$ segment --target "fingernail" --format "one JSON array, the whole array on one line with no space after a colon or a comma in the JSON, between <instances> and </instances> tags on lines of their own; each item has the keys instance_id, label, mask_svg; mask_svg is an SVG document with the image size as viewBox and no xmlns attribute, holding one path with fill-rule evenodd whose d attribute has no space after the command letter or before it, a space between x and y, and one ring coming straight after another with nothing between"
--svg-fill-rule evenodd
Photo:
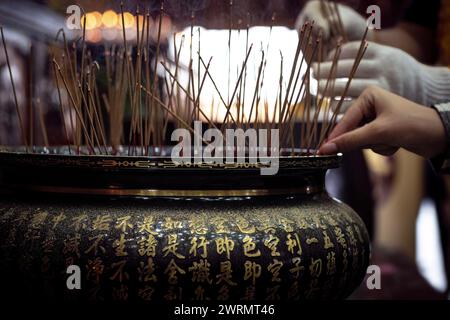
<instances>
[{"instance_id":1,"label":"fingernail","mask_svg":"<svg viewBox=\"0 0 450 320\"><path fill-rule=\"evenodd\" d=\"M334 143L325 143L320 149L320 153L323 154L336 154L338 152L338 148L336 144Z\"/></svg>"}]
</instances>

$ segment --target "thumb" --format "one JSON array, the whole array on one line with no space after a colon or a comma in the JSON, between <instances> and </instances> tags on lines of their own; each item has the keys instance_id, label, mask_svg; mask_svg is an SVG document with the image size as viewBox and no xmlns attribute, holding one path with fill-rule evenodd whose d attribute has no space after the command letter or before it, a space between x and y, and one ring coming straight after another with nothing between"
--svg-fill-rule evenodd
<instances>
[{"instance_id":1,"label":"thumb","mask_svg":"<svg viewBox=\"0 0 450 320\"><path fill-rule=\"evenodd\" d=\"M352 150L365 148L370 146L375 145L379 142L379 137L377 134L378 131L375 124L372 122L361 127L351 131L343 134L329 141L319 148L319 153L324 155L329 154L335 154L340 152L344 153Z\"/></svg>"}]
</instances>

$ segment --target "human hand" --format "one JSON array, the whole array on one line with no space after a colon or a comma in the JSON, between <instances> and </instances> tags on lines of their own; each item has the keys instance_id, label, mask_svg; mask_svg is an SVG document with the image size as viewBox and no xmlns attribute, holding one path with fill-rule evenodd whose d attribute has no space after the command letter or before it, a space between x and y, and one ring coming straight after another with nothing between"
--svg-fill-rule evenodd
<instances>
[{"instance_id":1,"label":"human hand","mask_svg":"<svg viewBox=\"0 0 450 320\"><path fill-rule=\"evenodd\" d=\"M407 53L399 49L370 42L363 58L360 63L346 95L349 98L356 98L370 85L378 86L422 105L428 106L450 100L450 91L447 86L450 81L450 71L444 67L432 67L421 64ZM345 87L360 45L359 40L342 45L342 50L338 61L336 73L336 80L334 88L334 95L338 97L342 95ZM319 85L320 90L324 90L328 75L331 69L334 52L330 52L327 61L320 64L320 71L317 63L313 64L314 77L320 78ZM351 104L347 103L342 106L341 111L345 111Z\"/></svg>"},{"instance_id":2,"label":"human hand","mask_svg":"<svg viewBox=\"0 0 450 320\"><path fill-rule=\"evenodd\" d=\"M394 153L400 148L404 148L412 152L425 157L433 157L444 151L447 144L445 130L440 117L436 110L422 106L377 87L369 86L351 106L331 133L326 142L320 148L317 154L333 154L363 148L371 148L374 152L384 155L390 155Z\"/></svg>"},{"instance_id":3,"label":"human hand","mask_svg":"<svg viewBox=\"0 0 450 320\"><path fill-rule=\"evenodd\" d=\"M325 43L329 43L332 39L334 29L333 25L337 25L338 23L336 16L331 14L327 6L323 7L321 1L317 0L313 0L307 2L298 16L295 24L296 30L300 30L307 21L314 21L315 27L313 31L317 36L321 31L322 35L322 39ZM337 4L343 26L344 31L346 34L348 41L359 40L362 38L366 28L366 20L357 12L353 9L343 4Z\"/></svg>"}]
</instances>

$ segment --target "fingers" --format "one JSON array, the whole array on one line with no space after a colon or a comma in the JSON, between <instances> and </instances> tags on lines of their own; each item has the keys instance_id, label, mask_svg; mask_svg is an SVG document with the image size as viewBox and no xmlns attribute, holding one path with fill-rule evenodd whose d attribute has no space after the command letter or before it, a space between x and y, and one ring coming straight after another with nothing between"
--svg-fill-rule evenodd
<instances>
[{"instance_id":1,"label":"fingers","mask_svg":"<svg viewBox=\"0 0 450 320\"><path fill-rule=\"evenodd\" d=\"M383 83L380 82L379 74L382 66L375 60L370 59L370 55L363 58L360 63L352 81L346 93L346 97L357 97L369 86L379 86L384 87ZM347 80L350 75L354 65L354 60L360 48L360 41L351 42L342 46L342 51L332 78L329 80L335 80L332 96L343 96L347 84ZM315 78L320 78L319 85L319 89L323 94L325 89L328 78L332 71L332 61L327 61L320 64L313 64L314 74ZM329 57L334 57L335 52L330 52ZM329 85L328 90L330 90L331 83ZM330 95L330 91L325 94Z\"/></svg>"},{"instance_id":2,"label":"fingers","mask_svg":"<svg viewBox=\"0 0 450 320\"><path fill-rule=\"evenodd\" d=\"M340 135L333 139L331 139L319 149L319 154L334 154L340 152L344 153L352 150L359 149L374 145L377 145L380 137L375 123L373 122L370 123L358 128Z\"/></svg>"},{"instance_id":3,"label":"fingers","mask_svg":"<svg viewBox=\"0 0 450 320\"><path fill-rule=\"evenodd\" d=\"M334 138L338 136L354 129L358 127L364 118L365 114L359 105L355 102L347 111L331 133L328 138L329 141L333 140Z\"/></svg>"},{"instance_id":4,"label":"fingers","mask_svg":"<svg viewBox=\"0 0 450 320\"><path fill-rule=\"evenodd\" d=\"M376 117L376 107L374 101L375 97L374 91L378 89L372 89L375 87L371 87L366 90L358 97L335 127L333 131L329 134L328 140L332 140L340 135L352 130L356 128L365 122L370 121Z\"/></svg>"},{"instance_id":5,"label":"fingers","mask_svg":"<svg viewBox=\"0 0 450 320\"><path fill-rule=\"evenodd\" d=\"M356 72L355 77L362 78L372 78L377 76L379 72L379 65L373 60L363 59L360 63ZM348 78L354 65L355 59L342 59L337 62L337 66L335 70L332 71L335 72L334 78ZM328 61L319 64L314 62L312 65L315 79L319 78L326 81L331 73L333 64L332 61Z\"/></svg>"},{"instance_id":6,"label":"fingers","mask_svg":"<svg viewBox=\"0 0 450 320\"><path fill-rule=\"evenodd\" d=\"M354 98L350 98L346 97L348 98L344 98L344 100L341 104L339 112L340 115L343 115L349 108L354 102L355 99ZM340 102L340 97L337 97L331 101L331 110L335 112Z\"/></svg>"},{"instance_id":7,"label":"fingers","mask_svg":"<svg viewBox=\"0 0 450 320\"><path fill-rule=\"evenodd\" d=\"M373 152L377 153L384 156L390 156L394 154L400 148L396 147L383 145L378 145L371 148Z\"/></svg>"},{"instance_id":8,"label":"fingers","mask_svg":"<svg viewBox=\"0 0 450 320\"><path fill-rule=\"evenodd\" d=\"M382 127L377 122L376 118L377 112L375 101L375 96L381 92L379 88L371 87L363 92L348 110L336 126L329 136L326 143L320 147L319 154L331 154L339 152L344 152L360 148L379 145L383 138L385 131L380 129Z\"/></svg>"},{"instance_id":9,"label":"fingers","mask_svg":"<svg viewBox=\"0 0 450 320\"><path fill-rule=\"evenodd\" d=\"M381 84L378 80L374 79L364 79L354 78L351 83L346 93L345 97L353 97L355 98L360 96L365 89L371 86L381 86ZM340 79L336 79L333 90L333 96L337 97L341 97L344 93L347 83L348 79ZM324 92L326 85L326 80L319 80L319 89L321 93L325 93ZM326 95L330 95L329 87ZM330 83L329 86L330 87Z\"/></svg>"},{"instance_id":10,"label":"fingers","mask_svg":"<svg viewBox=\"0 0 450 320\"><path fill-rule=\"evenodd\" d=\"M354 41L343 44L341 47L341 53L339 57L340 60L345 59L355 59L359 50L361 45L361 41ZM375 43L370 42L369 46L365 53L364 58L365 59L374 59L377 51L376 49L379 45ZM331 51L330 52L327 57L327 61L331 61L333 58L335 53L335 49Z\"/></svg>"},{"instance_id":11,"label":"fingers","mask_svg":"<svg viewBox=\"0 0 450 320\"><path fill-rule=\"evenodd\" d=\"M298 17L295 24L297 30L300 30L304 24L308 21L314 21L315 25L313 32L317 35L321 29L323 41L329 39L330 35L330 26L328 22L321 9L320 1L308 1L305 5Z\"/></svg>"}]
</instances>

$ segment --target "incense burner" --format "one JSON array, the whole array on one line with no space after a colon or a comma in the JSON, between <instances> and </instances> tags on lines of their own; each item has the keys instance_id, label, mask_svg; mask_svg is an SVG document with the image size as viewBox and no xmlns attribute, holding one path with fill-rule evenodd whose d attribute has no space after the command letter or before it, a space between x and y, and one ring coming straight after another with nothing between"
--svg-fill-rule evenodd
<instances>
[{"instance_id":1,"label":"incense burner","mask_svg":"<svg viewBox=\"0 0 450 320\"><path fill-rule=\"evenodd\" d=\"M125 300L131 301L162 300L281 300L345 298L357 287L364 277L369 260L370 250L367 232L360 218L347 206L329 197L324 188L325 170L339 166L340 156L286 156L280 158L278 175L260 176L260 164L174 164L168 156L148 157L61 155L55 150L28 154L5 148L0 154L0 183L3 196L0 201L0 271L4 276L3 288L12 298L56 301ZM71 275L69 266L77 266L81 279L81 289L68 289Z\"/></svg>"}]
</instances>

